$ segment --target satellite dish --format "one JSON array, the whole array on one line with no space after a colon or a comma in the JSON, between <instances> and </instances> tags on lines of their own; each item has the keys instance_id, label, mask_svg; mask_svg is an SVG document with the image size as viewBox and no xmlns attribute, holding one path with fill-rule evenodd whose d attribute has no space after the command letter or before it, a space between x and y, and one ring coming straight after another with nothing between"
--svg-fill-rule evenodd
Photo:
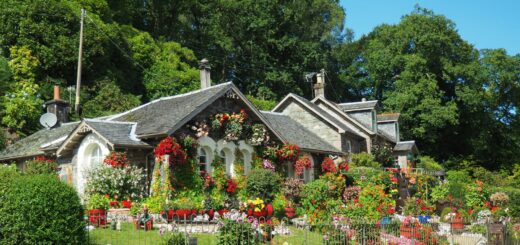
<instances>
[{"instance_id":1,"label":"satellite dish","mask_svg":"<svg viewBox=\"0 0 520 245\"><path fill-rule=\"evenodd\" d=\"M40 124L46 128L48 129L56 125L57 121L57 118L55 114L51 113L44 113L40 118Z\"/></svg>"}]
</instances>

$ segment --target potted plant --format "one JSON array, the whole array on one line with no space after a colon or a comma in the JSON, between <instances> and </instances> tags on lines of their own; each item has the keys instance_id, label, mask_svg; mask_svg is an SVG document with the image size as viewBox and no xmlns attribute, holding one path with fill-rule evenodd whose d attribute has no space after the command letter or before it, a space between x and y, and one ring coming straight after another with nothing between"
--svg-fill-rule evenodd
<instances>
[{"instance_id":1,"label":"potted plant","mask_svg":"<svg viewBox=\"0 0 520 245\"><path fill-rule=\"evenodd\" d=\"M466 213L461 209L458 209L454 214L452 217L451 224L451 228L455 230L460 230L464 229L464 218L466 217Z\"/></svg>"},{"instance_id":2,"label":"potted plant","mask_svg":"<svg viewBox=\"0 0 520 245\"><path fill-rule=\"evenodd\" d=\"M124 208L126 208L130 209L132 205L132 201L131 201L130 197L127 197L127 199L122 201L121 203Z\"/></svg>"},{"instance_id":3,"label":"potted plant","mask_svg":"<svg viewBox=\"0 0 520 245\"><path fill-rule=\"evenodd\" d=\"M284 210L285 212L285 216L289 218L293 218L295 216L296 212L292 202L290 201L288 201L286 206Z\"/></svg>"},{"instance_id":4,"label":"potted plant","mask_svg":"<svg viewBox=\"0 0 520 245\"><path fill-rule=\"evenodd\" d=\"M419 210L418 210L420 215L418 217L420 223L423 224L427 223L431 217L432 212L433 214L434 208L434 207L427 202L422 200L418 199L419 203Z\"/></svg>"},{"instance_id":5,"label":"potted plant","mask_svg":"<svg viewBox=\"0 0 520 245\"><path fill-rule=\"evenodd\" d=\"M283 194L287 200L285 209L285 213L288 218L293 218L295 215L295 204L299 202L301 198L301 194L303 187L303 183L301 180L293 178L288 178L284 183L282 189Z\"/></svg>"},{"instance_id":6,"label":"potted plant","mask_svg":"<svg viewBox=\"0 0 520 245\"><path fill-rule=\"evenodd\" d=\"M248 200L248 204L250 208L252 211L253 216L257 217L258 218L267 216L267 210L265 209L265 205L263 200L259 198L257 198L253 200Z\"/></svg>"},{"instance_id":7,"label":"potted plant","mask_svg":"<svg viewBox=\"0 0 520 245\"><path fill-rule=\"evenodd\" d=\"M106 225L107 218L106 217L106 211L109 207L109 203L108 199L104 196L99 194L92 194L89 199L87 208L89 209L89 219L91 224L97 227Z\"/></svg>"},{"instance_id":8,"label":"potted plant","mask_svg":"<svg viewBox=\"0 0 520 245\"><path fill-rule=\"evenodd\" d=\"M418 236L419 232L420 225L415 218L408 216L403 221L400 226L400 235L403 237L410 239L410 238Z\"/></svg>"},{"instance_id":9,"label":"potted plant","mask_svg":"<svg viewBox=\"0 0 520 245\"><path fill-rule=\"evenodd\" d=\"M182 219L189 218L190 218L192 213L192 209L194 208L194 204L193 203L190 199L185 197L181 197L173 202L173 206L176 211L175 212L178 217Z\"/></svg>"}]
</instances>

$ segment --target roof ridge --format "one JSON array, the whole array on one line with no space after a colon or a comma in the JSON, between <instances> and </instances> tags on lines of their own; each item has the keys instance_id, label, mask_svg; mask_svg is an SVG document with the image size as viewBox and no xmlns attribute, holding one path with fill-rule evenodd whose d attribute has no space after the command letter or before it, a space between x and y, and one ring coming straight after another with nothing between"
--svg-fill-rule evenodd
<instances>
[{"instance_id":1,"label":"roof ridge","mask_svg":"<svg viewBox=\"0 0 520 245\"><path fill-rule=\"evenodd\" d=\"M380 113L382 114L377 114L377 116L385 116L396 115L400 115L400 113Z\"/></svg>"},{"instance_id":2,"label":"roof ridge","mask_svg":"<svg viewBox=\"0 0 520 245\"><path fill-rule=\"evenodd\" d=\"M133 122L117 121L100 120L98 119L90 119L84 118L83 120L86 122L95 122L104 123L121 124L137 124L137 122Z\"/></svg>"},{"instance_id":3,"label":"roof ridge","mask_svg":"<svg viewBox=\"0 0 520 245\"><path fill-rule=\"evenodd\" d=\"M338 103L338 105L341 105L354 104L366 103L371 102L378 102L378 100L366 100L368 101L364 101L348 102Z\"/></svg>"},{"instance_id":4,"label":"roof ridge","mask_svg":"<svg viewBox=\"0 0 520 245\"><path fill-rule=\"evenodd\" d=\"M127 114L135 111L157 102L163 101L186 96L191 95L211 89L231 84L234 84L231 82L227 82L205 88L191 91L186 93L174 95L172 96L162 97L149 102L139 106L126 111L118 114L116 114L108 118L107 121L111 121L115 119L119 118Z\"/></svg>"}]
</instances>

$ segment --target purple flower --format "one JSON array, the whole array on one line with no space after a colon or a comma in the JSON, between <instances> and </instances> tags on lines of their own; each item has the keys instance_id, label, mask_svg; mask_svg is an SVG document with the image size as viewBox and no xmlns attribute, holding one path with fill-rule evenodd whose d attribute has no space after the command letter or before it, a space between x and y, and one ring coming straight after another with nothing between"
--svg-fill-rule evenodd
<instances>
[{"instance_id":1,"label":"purple flower","mask_svg":"<svg viewBox=\"0 0 520 245\"><path fill-rule=\"evenodd\" d=\"M270 170L274 172L275 171L275 167L268 159L264 159L263 161L263 165L264 169L266 169Z\"/></svg>"}]
</instances>

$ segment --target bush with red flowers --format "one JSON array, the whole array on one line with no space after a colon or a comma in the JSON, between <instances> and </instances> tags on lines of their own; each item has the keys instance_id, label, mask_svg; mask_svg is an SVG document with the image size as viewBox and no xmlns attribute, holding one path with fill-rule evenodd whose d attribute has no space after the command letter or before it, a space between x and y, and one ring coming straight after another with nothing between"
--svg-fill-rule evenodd
<instances>
[{"instance_id":1,"label":"bush with red flowers","mask_svg":"<svg viewBox=\"0 0 520 245\"><path fill-rule=\"evenodd\" d=\"M228 179L227 182L226 192L232 194L230 193L234 193L237 187L237 185L232 179Z\"/></svg>"},{"instance_id":2,"label":"bush with red flowers","mask_svg":"<svg viewBox=\"0 0 520 245\"><path fill-rule=\"evenodd\" d=\"M304 169L309 169L312 167L312 163L310 158L307 156L302 156L304 157L300 157L295 163L295 175L297 176L301 176L303 173Z\"/></svg>"},{"instance_id":3,"label":"bush with red flowers","mask_svg":"<svg viewBox=\"0 0 520 245\"><path fill-rule=\"evenodd\" d=\"M277 154L280 161L286 161L295 162L298 158L300 152L300 148L298 145L292 144L285 144L278 150Z\"/></svg>"},{"instance_id":4,"label":"bush with red flowers","mask_svg":"<svg viewBox=\"0 0 520 245\"><path fill-rule=\"evenodd\" d=\"M126 153L122 152L111 151L109 155L105 158L104 163L113 167L114 168L123 168L127 166L128 165L128 161Z\"/></svg>"},{"instance_id":5,"label":"bush with red flowers","mask_svg":"<svg viewBox=\"0 0 520 245\"><path fill-rule=\"evenodd\" d=\"M350 165L345 161L342 161L338 166L341 172L346 172L350 169Z\"/></svg>"},{"instance_id":6,"label":"bush with red flowers","mask_svg":"<svg viewBox=\"0 0 520 245\"><path fill-rule=\"evenodd\" d=\"M187 153L179 143L177 143L176 139L171 137L172 136L168 136L160 142L157 146L154 151L156 157L160 158L164 155L169 154L170 156L170 163L178 163L182 164L186 163L187 157Z\"/></svg>"},{"instance_id":7,"label":"bush with red flowers","mask_svg":"<svg viewBox=\"0 0 520 245\"><path fill-rule=\"evenodd\" d=\"M323 160L323 161L321 165L322 171L326 173L337 173L337 168L334 162L331 158L327 157Z\"/></svg>"}]
</instances>

